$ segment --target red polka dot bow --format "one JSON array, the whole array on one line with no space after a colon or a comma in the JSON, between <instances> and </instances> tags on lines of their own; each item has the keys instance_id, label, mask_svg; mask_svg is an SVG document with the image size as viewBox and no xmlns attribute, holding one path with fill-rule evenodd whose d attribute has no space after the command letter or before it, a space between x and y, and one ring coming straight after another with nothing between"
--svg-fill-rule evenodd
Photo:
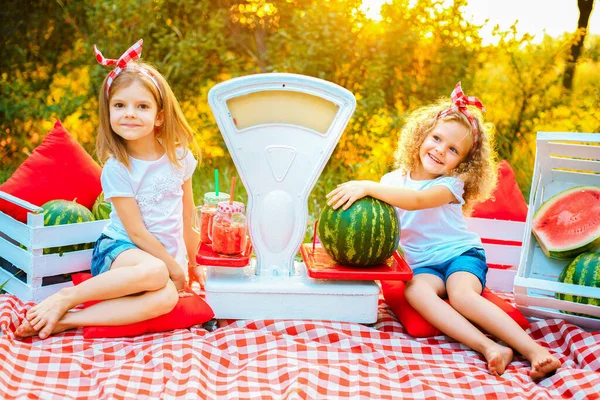
<instances>
[{"instance_id":1,"label":"red polka dot bow","mask_svg":"<svg viewBox=\"0 0 600 400\"><path fill-rule=\"evenodd\" d=\"M475 119L468 110L467 106L469 105L474 106L484 112L487 110L478 98L471 96L466 96L462 90L461 86L461 82L458 82L451 94L451 99L455 106L443 111L438 115L438 119L448 114L454 110L457 109L465 115L471 124L473 129L474 137L473 147L477 145L479 131L478 131Z\"/></svg>"},{"instance_id":2,"label":"red polka dot bow","mask_svg":"<svg viewBox=\"0 0 600 400\"><path fill-rule=\"evenodd\" d=\"M117 66L109 73L106 87L107 97L112 83L121 71L126 68L128 64L132 61L138 60L141 56L142 50L143 39L141 39L133 45L118 59L106 59L94 44L94 51L96 59L102 66Z\"/></svg>"}]
</instances>

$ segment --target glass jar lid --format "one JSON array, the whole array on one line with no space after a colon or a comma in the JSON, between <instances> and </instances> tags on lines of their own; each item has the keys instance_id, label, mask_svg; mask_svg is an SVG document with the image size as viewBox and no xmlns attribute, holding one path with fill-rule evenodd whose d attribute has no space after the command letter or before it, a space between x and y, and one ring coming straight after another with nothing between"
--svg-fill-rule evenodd
<instances>
[{"instance_id":1,"label":"glass jar lid","mask_svg":"<svg viewBox=\"0 0 600 400\"><path fill-rule=\"evenodd\" d=\"M244 203L235 201L231 203L228 202L230 201L223 201L218 203L217 210L218 212L227 213L243 213L244 211Z\"/></svg>"},{"instance_id":2,"label":"glass jar lid","mask_svg":"<svg viewBox=\"0 0 600 400\"><path fill-rule=\"evenodd\" d=\"M217 204L222 201L226 201L229 200L230 196L229 194L222 192L220 192L218 196L215 192L208 192L204 194L204 203L207 204Z\"/></svg>"}]
</instances>

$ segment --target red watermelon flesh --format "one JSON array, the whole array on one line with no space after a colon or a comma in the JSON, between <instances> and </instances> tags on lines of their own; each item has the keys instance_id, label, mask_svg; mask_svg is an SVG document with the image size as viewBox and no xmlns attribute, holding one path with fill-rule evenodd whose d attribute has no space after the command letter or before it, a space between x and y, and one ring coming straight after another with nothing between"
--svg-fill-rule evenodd
<instances>
[{"instance_id":1,"label":"red watermelon flesh","mask_svg":"<svg viewBox=\"0 0 600 400\"><path fill-rule=\"evenodd\" d=\"M593 251L600 247L600 187L594 186L579 186L564 191L548 199L534 215L532 229L535 236L542 250L547 257L557 259L572 259L584 252Z\"/></svg>"}]
</instances>

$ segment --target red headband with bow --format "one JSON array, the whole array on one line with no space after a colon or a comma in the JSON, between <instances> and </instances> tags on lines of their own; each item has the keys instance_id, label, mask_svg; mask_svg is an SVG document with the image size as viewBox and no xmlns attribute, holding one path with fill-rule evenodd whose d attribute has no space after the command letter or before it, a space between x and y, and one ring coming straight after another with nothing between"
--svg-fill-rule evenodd
<instances>
[{"instance_id":1,"label":"red headband with bow","mask_svg":"<svg viewBox=\"0 0 600 400\"><path fill-rule=\"evenodd\" d=\"M438 119L448 114L456 109L463 113L469 121L473 129L474 137L473 148L476 146L479 134L474 116L468 111L467 105L473 105L485 113L486 109L478 98L471 96L466 96L462 90L461 86L461 82L458 82L451 94L451 99L454 104L454 106L443 111L438 114Z\"/></svg>"},{"instance_id":2,"label":"red headband with bow","mask_svg":"<svg viewBox=\"0 0 600 400\"><path fill-rule=\"evenodd\" d=\"M108 97L110 87L116 78L124 69L128 68L129 63L140 59L142 51L143 39L141 39L128 49L117 59L106 59L94 44L94 51L97 62L104 66L117 66L109 73L106 86L106 93ZM162 97L162 94L159 85L151 73L144 68L136 67L129 67L138 71L146 76L154 83Z\"/></svg>"}]
</instances>

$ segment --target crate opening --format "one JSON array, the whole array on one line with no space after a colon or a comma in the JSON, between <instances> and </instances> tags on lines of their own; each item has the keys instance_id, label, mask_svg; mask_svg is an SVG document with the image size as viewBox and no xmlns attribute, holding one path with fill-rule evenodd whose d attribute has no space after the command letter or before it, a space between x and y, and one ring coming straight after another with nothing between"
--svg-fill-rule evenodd
<instances>
[{"instance_id":1,"label":"crate opening","mask_svg":"<svg viewBox=\"0 0 600 400\"><path fill-rule=\"evenodd\" d=\"M94 245L94 241L89 243L78 244L72 245L62 246L47 248L43 248L43 255L50 254L59 254L60 257L67 253L84 250L93 249Z\"/></svg>"},{"instance_id":2,"label":"crate opening","mask_svg":"<svg viewBox=\"0 0 600 400\"><path fill-rule=\"evenodd\" d=\"M0 255L0 268L4 270L13 277L9 279L18 279L25 284L27 281L27 274L22 270L17 267L2 257ZM5 282L0 282L1 284Z\"/></svg>"}]
</instances>

